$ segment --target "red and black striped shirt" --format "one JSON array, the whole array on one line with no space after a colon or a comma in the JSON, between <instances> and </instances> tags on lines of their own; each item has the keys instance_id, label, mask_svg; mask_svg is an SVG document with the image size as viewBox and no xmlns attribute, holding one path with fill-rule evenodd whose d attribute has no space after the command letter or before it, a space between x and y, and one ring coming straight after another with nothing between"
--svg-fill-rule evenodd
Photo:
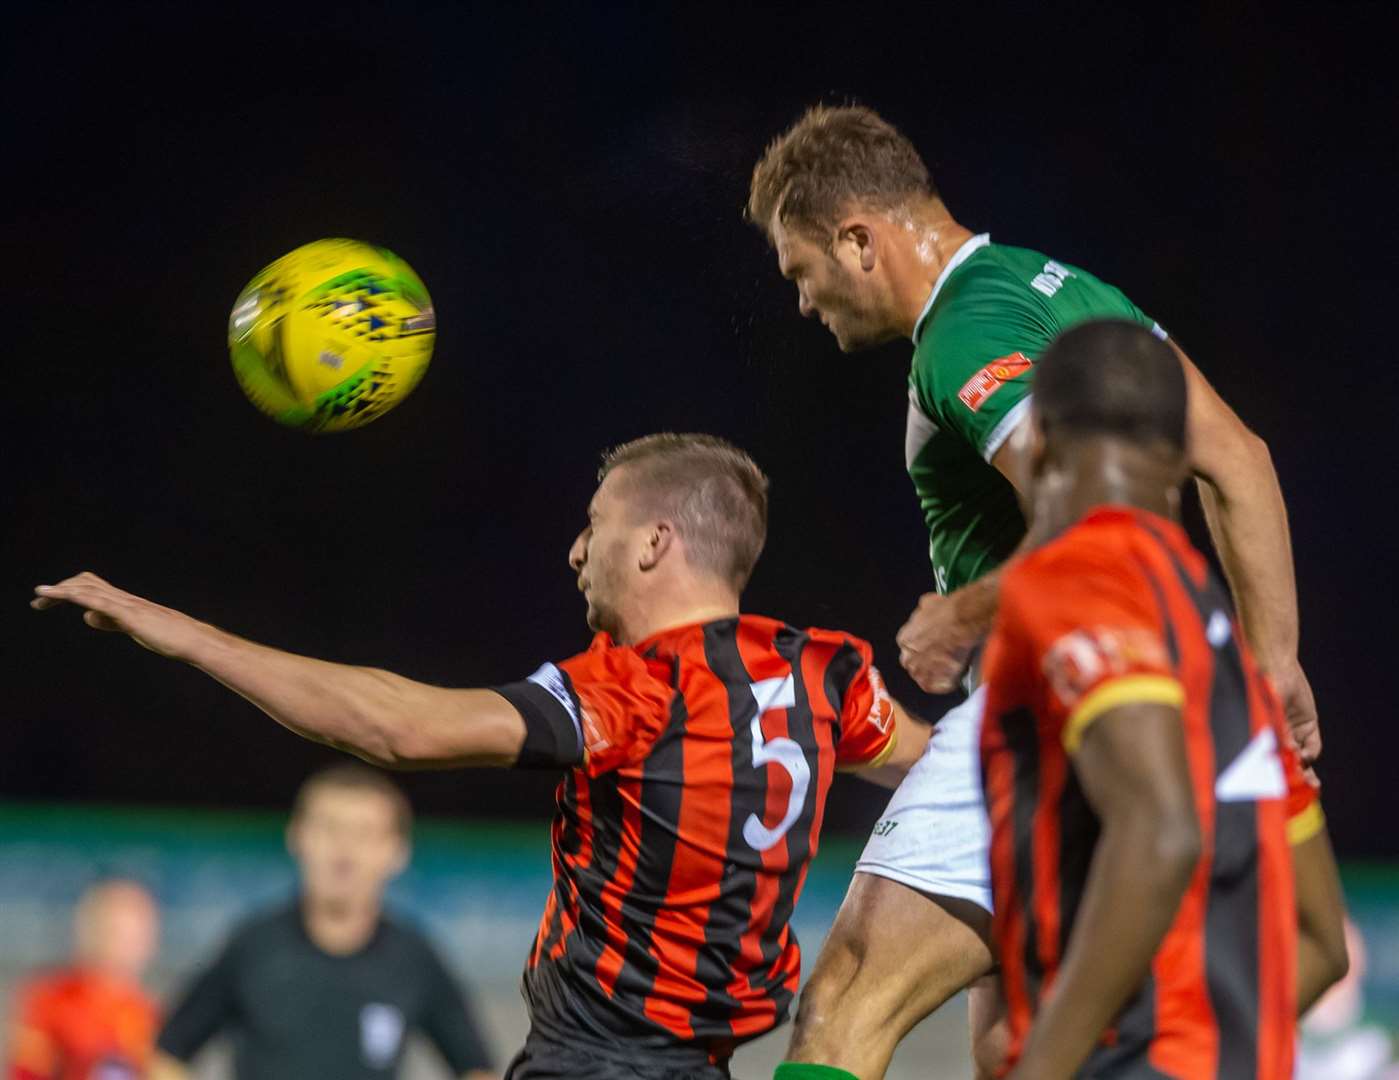
<instances>
[{"instance_id":1,"label":"red and black striped shirt","mask_svg":"<svg viewBox=\"0 0 1399 1080\"><path fill-rule=\"evenodd\" d=\"M499 689L523 713L529 733L523 763L572 766L559 786L552 835L554 884L526 970L526 992L536 1024L573 1025L658 1045L679 1041L724 1049L770 1030L785 1018L799 981L800 951L789 921L818 841L826 798L836 767L877 763L893 748L892 708L866 643L850 635L817 629L799 630L768 618L744 616L669 629L633 646L618 646L601 633L587 652L558 664L546 664L527 681Z\"/></svg>"},{"instance_id":2,"label":"red and black striped shirt","mask_svg":"<svg viewBox=\"0 0 1399 1080\"><path fill-rule=\"evenodd\" d=\"M999 612L986 657L987 702L982 734L983 778L991 822L994 925L1012 1034L1011 1061L1018 1059L1035 1013L1050 991L1068 945L1094 856L1100 824L1075 776L1072 759L1094 719L1120 705L1150 701L1180 706L1203 849L1191 884L1146 976L1079 1075L1131 1080L1286 1080L1291 1077L1295 1018L1296 928L1289 840L1301 842L1322 827L1320 809L1284 733L1278 701L1242 641L1227 595L1178 525L1144 511L1095 509L1063 536L1012 564L1002 582Z\"/></svg>"}]
</instances>

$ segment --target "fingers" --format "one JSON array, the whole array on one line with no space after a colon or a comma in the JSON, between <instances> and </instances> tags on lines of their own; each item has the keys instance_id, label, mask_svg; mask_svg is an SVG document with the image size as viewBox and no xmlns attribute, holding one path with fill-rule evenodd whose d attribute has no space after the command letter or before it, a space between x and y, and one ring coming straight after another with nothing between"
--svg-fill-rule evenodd
<instances>
[{"instance_id":1,"label":"fingers","mask_svg":"<svg viewBox=\"0 0 1399 1080\"><path fill-rule=\"evenodd\" d=\"M94 610L87 610L83 617L85 623L92 628L104 631L119 631L123 628L111 617Z\"/></svg>"},{"instance_id":2,"label":"fingers","mask_svg":"<svg viewBox=\"0 0 1399 1080\"><path fill-rule=\"evenodd\" d=\"M965 662L953 656L917 652L904 648L900 653L900 663L919 687L926 692L936 694L947 693L957 689Z\"/></svg>"},{"instance_id":3,"label":"fingers","mask_svg":"<svg viewBox=\"0 0 1399 1080\"><path fill-rule=\"evenodd\" d=\"M109 613L130 597L91 572L84 572L52 585L40 585L35 588L35 598L30 601L30 606L36 610L46 610L62 603L72 603L89 609ZM89 625L98 626L94 621L87 620ZM101 629L115 628L102 624Z\"/></svg>"}]
</instances>

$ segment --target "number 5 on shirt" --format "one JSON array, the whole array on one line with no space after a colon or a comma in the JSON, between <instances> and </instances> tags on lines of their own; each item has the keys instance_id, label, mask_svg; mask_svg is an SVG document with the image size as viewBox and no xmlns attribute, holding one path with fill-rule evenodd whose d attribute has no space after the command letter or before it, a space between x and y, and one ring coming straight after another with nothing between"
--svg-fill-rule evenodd
<instances>
[{"instance_id":1,"label":"number 5 on shirt","mask_svg":"<svg viewBox=\"0 0 1399 1080\"><path fill-rule=\"evenodd\" d=\"M764 741L761 723L763 716L770 711L790 708L795 705L794 677L790 674L784 677L761 680L749 685L758 708L751 721L753 768L761 769L772 763L787 771L791 781L791 790L786 811L776 828L768 828L757 814L751 812L744 824L743 835L746 842L757 851L763 852L777 844L796 821L804 804L810 780L810 769L800 746L790 738L780 737Z\"/></svg>"}]
</instances>

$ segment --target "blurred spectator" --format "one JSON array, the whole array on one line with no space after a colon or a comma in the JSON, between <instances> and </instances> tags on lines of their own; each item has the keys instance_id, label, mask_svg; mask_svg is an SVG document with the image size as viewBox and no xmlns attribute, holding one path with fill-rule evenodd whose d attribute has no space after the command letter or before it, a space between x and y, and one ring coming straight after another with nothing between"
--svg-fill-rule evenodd
<instances>
[{"instance_id":1,"label":"blurred spectator","mask_svg":"<svg viewBox=\"0 0 1399 1080\"><path fill-rule=\"evenodd\" d=\"M1348 918L1345 926L1347 952L1350 960L1348 974L1325 994L1304 1019L1296 1080L1399 1080L1399 1066L1394 1060L1391 1036L1382 1027L1365 1021L1363 987L1367 965L1367 950L1359 927Z\"/></svg>"},{"instance_id":2,"label":"blurred spectator","mask_svg":"<svg viewBox=\"0 0 1399 1080\"><path fill-rule=\"evenodd\" d=\"M149 892L130 880L107 880L94 885L80 898L74 916L72 964L67 968L35 979L18 990L14 1015L8 1076L13 1080L129 1080L146 1075L160 1018L156 1006L140 987L141 979L154 954L158 940L159 915Z\"/></svg>"},{"instance_id":3,"label":"blurred spectator","mask_svg":"<svg viewBox=\"0 0 1399 1080\"><path fill-rule=\"evenodd\" d=\"M255 916L236 930L214 962L183 990L159 1036L154 1080L180 1080L188 1075L185 1065L213 1035L225 1031L233 1036L235 1075L241 1080L347 1080L396 1076L409 1031L418 1030L434 1043L454 1073L478 1080L488 1077L489 1057L462 992L422 935L384 916L382 902L385 885L408 864L412 812L402 792L382 774L357 763L335 765L311 776L298 792L287 833L288 847L300 866L300 897L281 908Z\"/></svg>"}]
</instances>

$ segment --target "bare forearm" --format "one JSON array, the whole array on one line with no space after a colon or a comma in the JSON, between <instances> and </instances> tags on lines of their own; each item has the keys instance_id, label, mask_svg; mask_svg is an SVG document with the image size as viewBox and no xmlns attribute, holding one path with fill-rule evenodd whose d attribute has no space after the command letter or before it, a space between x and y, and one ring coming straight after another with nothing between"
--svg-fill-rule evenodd
<instances>
[{"instance_id":1,"label":"bare forearm","mask_svg":"<svg viewBox=\"0 0 1399 1080\"><path fill-rule=\"evenodd\" d=\"M259 645L200 623L184 659L239 694L296 735L340 749L385 767L404 768L438 765L509 764L518 753L520 743L510 722L519 720L512 707L489 691L450 690L421 683L382 670L323 661Z\"/></svg>"},{"instance_id":2,"label":"bare forearm","mask_svg":"<svg viewBox=\"0 0 1399 1080\"><path fill-rule=\"evenodd\" d=\"M1176 842L1153 827L1153 822L1144 817L1105 828L1098 846L1066 955L1051 995L1031 1029L1017 1080L1068 1077L1076 1072L1148 971L1154 954L1170 926L1190 878L1195 859L1190 836Z\"/></svg>"},{"instance_id":3,"label":"bare forearm","mask_svg":"<svg viewBox=\"0 0 1399 1080\"><path fill-rule=\"evenodd\" d=\"M1198 478L1199 491L1209 529L1234 596L1246 637L1266 670L1276 671L1296 660L1298 647L1298 611L1293 559L1286 510L1278 480L1266 444L1255 438L1241 447L1230 470Z\"/></svg>"}]
</instances>

